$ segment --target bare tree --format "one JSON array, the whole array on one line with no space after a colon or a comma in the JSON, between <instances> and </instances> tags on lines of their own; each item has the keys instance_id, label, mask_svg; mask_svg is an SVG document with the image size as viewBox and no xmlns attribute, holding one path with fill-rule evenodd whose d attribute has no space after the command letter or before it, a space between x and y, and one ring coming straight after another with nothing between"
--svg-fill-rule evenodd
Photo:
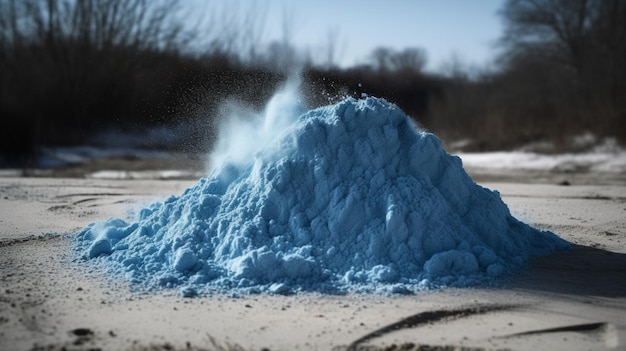
<instances>
[{"instance_id":1,"label":"bare tree","mask_svg":"<svg viewBox=\"0 0 626 351\"><path fill-rule=\"evenodd\" d=\"M502 41L505 48L503 60L508 70L526 70L525 74L516 75L527 80L534 76L537 87L551 82L550 98L542 97L555 115L580 116L567 122L597 129L601 133L613 133L626 128L626 87L623 83L626 79L626 2L618 0L507 0L501 13L505 21L505 34Z\"/></svg>"},{"instance_id":2,"label":"bare tree","mask_svg":"<svg viewBox=\"0 0 626 351\"><path fill-rule=\"evenodd\" d=\"M597 2L588 0L509 0L502 11L506 24L505 35L503 39L509 50L509 54L518 55L538 55L556 60L579 67L582 53L585 49L588 31L593 24L597 9Z\"/></svg>"},{"instance_id":3,"label":"bare tree","mask_svg":"<svg viewBox=\"0 0 626 351\"><path fill-rule=\"evenodd\" d=\"M421 72L427 62L426 53L423 49L417 48L407 48L401 51L396 51L392 49L384 47L379 47L373 50L370 57L374 68L382 72L397 71L404 71Z\"/></svg>"},{"instance_id":4,"label":"bare tree","mask_svg":"<svg viewBox=\"0 0 626 351\"><path fill-rule=\"evenodd\" d=\"M389 48L385 47L378 47L373 50L370 55L370 58L374 68L380 71L387 71L391 69L391 59L390 59L393 54L393 50Z\"/></svg>"},{"instance_id":5,"label":"bare tree","mask_svg":"<svg viewBox=\"0 0 626 351\"><path fill-rule=\"evenodd\" d=\"M427 57L426 53L423 49L415 48L407 48L403 50L394 54L390 59L392 67L396 70L406 71L421 72L425 66L427 62Z\"/></svg>"},{"instance_id":6,"label":"bare tree","mask_svg":"<svg viewBox=\"0 0 626 351\"><path fill-rule=\"evenodd\" d=\"M152 49L165 50L175 48L179 49L192 39L192 32L186 29L185 23L182 18L176 18L180 11L179 0L83 0L79 1L63 0L49 0L45 1L31 0L0 0L0 36L5 40L27 40L33 42L48 42L63 41L86 42L98 49L104 49L114 46L130 47L138 49Z\"/></svg>"},{"instance_id":7,"label":"bare tree","mask_svg":"<svg viewBox=\"0 0 626 351\"><path fill-rule=\"evenodd\" d=\"M326 40L323 51L325 54L323 65L328 69L335 67L337 63L338 57L340 53L341 48L339 46L339 30L336 28L332 28L327 31Z\"/></svg>"},{"instance_id":8,"label":"bare tree","mask_svg":"<svg viewBox=\"0 0 626 351\"><path fill-rule=\"evenodd\" d=\"M258 1L249 4L234 0L225 5L212 5L207 10L209 17L203 21L201 27L203 28L202 39L204 51L210 55L216 54L230 59L253 64L261 54L261 43L266 33L267 7Z\"/></svg>"},{"instance_id":9,"label":"bare tree","mask_svg":"<svg viewBox=\"0 0 626 351\"><path fill-rule=\"evenodd\" d=\"M261 65L266 67L276 72L287 73L304 66L310 59L308 51L299 51L296 47L293 41L293 36L296 29L296 18L293 9L284 9L283 12L281 26L281 38L274 40L267 45L264 57L260 61Z\"/></svg>"}]
</instances>

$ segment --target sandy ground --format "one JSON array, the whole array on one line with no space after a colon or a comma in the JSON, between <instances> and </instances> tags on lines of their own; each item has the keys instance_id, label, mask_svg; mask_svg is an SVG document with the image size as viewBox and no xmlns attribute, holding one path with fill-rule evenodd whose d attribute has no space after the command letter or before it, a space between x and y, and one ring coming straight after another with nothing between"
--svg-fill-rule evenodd
<instances>
[{"instance_id":1,"label":"sandy ground","mask_svg":"<svg viewBox=\"0 0 626 351\"><path fill-rule=\"evenodd\" d=\"M524 271L500 286L487 288L449 289L406 296L305 294L292 296L271 296L261 295L182 298L171 292L152 294L132 293L124 282L107 280L88 264L72 262L70 235L91 222L125 214L143 203L161 196L178 193L196 181L184 180L121 180L5 177L0 180L0 350L331 350L428 349L597 350L626 350L626 184L614 181L600 185L576 185L566 186L522 183L506 178L507 182L493 182L493 178L483 177L483 186L499 190L515 216L535 226L553 231L575 244L572 251L533 260Z\"/></svg>"}]
</instances>

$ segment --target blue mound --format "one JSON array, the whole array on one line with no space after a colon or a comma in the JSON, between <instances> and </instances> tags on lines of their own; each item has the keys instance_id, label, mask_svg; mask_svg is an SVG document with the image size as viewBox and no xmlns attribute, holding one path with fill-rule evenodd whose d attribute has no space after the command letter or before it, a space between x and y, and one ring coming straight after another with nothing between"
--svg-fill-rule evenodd
<instances>
[{"instance_id":1,"label":"blue mound","mask_svg":"<svg viewBox=\"0 0 626 351\"><path fill-rule=\"evenodd\" d=\"M447 153L436 136L418 129L398 107L380 99L368 98L364 100L351 99L304 113L273 142L242 164L224 163L182 194L143 208L132 222L116 218L89 225L75 236L75 248L83 258L97 260L108 273L125 276L145 289L179 288L183 295L220 291L239 291L285 293L303 291L339 292L407 292L435 286L466 286L486 282L519 269L530 257L567 249L570 245L552 233L534 229L514 218L497 193L477 185L464 171L460 159Z\"/></svg>"}]
</instances>

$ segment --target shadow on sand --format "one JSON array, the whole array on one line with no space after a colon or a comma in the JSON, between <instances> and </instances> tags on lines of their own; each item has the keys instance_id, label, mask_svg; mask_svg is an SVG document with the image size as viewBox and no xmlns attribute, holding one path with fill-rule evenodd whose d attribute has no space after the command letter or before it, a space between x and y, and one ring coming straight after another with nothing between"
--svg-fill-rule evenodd
<instances>
[{"instance_id":1,"label":"shadow on sand","mask_svg":"<svg viewBox=\"0 0 626 351\"><path fill-rule=\"evenodd\" d=\"M517 274L514 280L507 284L507 288L521 289L568 295L585 296L592 296L614 298L626 297L626 254L612 252L587 246L573 245L570 251L553 254L548 256L531 259L527 269Z\"/></svg>"}]
</instances>

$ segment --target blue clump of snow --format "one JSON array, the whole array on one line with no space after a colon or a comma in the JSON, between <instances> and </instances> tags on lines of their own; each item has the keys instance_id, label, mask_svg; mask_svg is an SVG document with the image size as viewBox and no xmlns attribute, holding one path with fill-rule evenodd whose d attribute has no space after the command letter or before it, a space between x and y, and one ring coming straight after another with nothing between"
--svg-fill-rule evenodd
<instances>
[{"instance_id":1,"label":"blue clump of snow","mask_svg":"<svg viewBox=\"0 0 626 351\"><path fill-rule=\"evenodd\" d=\"M569 244L551 232L537 230L513 217L497 192L479 186L466 174L458 157L448 154L437 137L416 127L397 106L378 98L348 99L336 104L304 112L290 94L283 94L267 108L264 122L246 131L259 148L231 146L220 151L210 174L182 193L140 209L132 221L115 218L89 225L75 236L75 248L81 257L98 261L108 273L124 277L146 289L176 288L185 296L218 291L289 293L301 291L336 292L404 292L443 286L468 286L487 282L518 270L530 257L567 249ZM232 138L239 143L245 143L245 138Z\"/></svg>"}]
</instances>

